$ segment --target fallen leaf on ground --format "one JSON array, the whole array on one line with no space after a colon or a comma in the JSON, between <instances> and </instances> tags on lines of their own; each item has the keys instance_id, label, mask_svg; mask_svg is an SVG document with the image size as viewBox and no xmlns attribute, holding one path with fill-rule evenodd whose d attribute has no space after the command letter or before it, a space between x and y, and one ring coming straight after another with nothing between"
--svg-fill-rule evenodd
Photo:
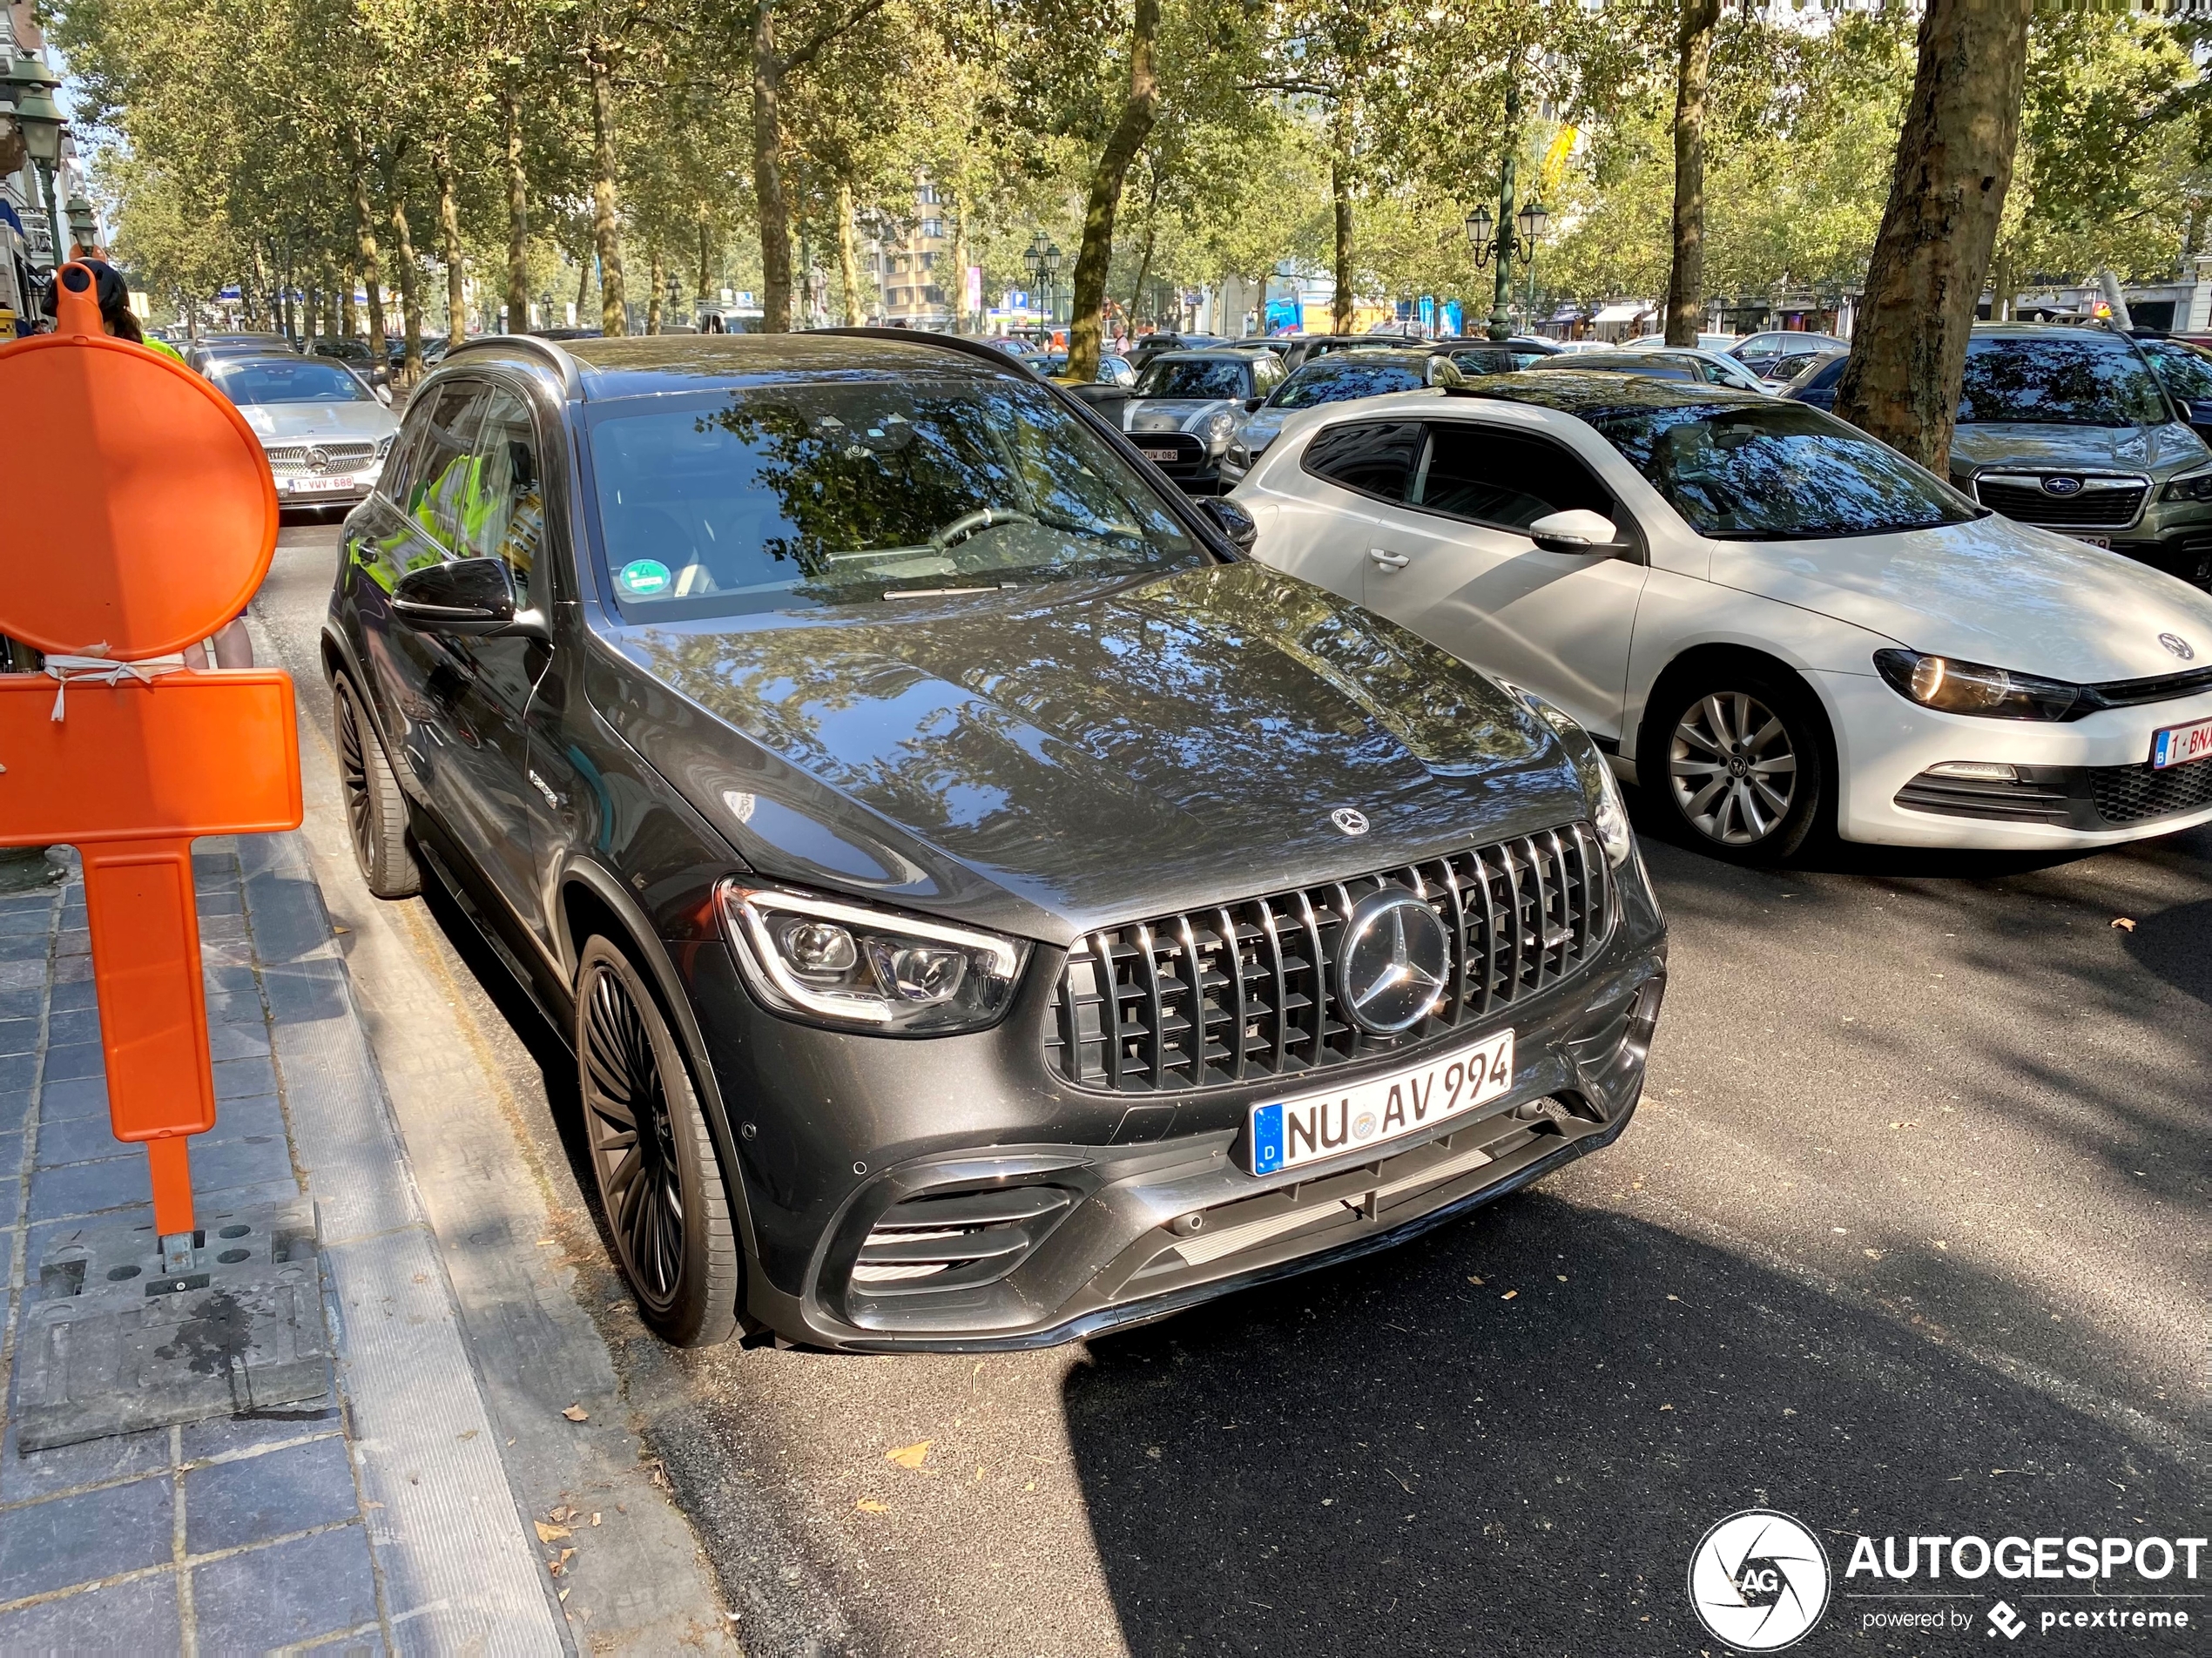
<instances>
[{"instance_id":1,"label":"fallen leaf on ground","mask_svg":"<svg viewBox=\"0 0 2212 1658\"><path fill-rule=\"evenodd\" d=\"M540 1542L550 1544L572 1535L572 1532L565 1527L540 1520L533 1523Z\"/></svg>"},{"instance_id":2,"label":"fallen leaf on ground","mask_svg":"<svg viewBox=\"0 0 2212 1658\"><path fill-rule=\"evenodd\" d=\"M548 1562L549 1572L553 1575L558 1576L563 1574L569 1561L574 1555L576 1552L574 1548L565 1547L561 1549L556 1559Z\"/></svg>"},{"instance_id":3,"label":"fallen leaf on ground","mask_svg":"<svg viewBox=\"0 0 2212 1658\"><path fill-rule=\"evenodd\" d=\"M871 1498L865 1498L859 1500L855 1506L859 1512L868 1513L885 1513L889 1512L888 1505L880 1500Z\"/></svg>"},{"instance_id":4,"label":"fallen leaf on ground","mask_svg":"<svg viewBox=\"0 0 2212 1658\"><path fill-rule=\"evenodd\" d=\"M563 1588L558 1592L557 1600L564 1605L567 1599L572 1591L568 1588Z\"/></svg>"},{"instance_id":5,"label":"fallen leaf on ground","mask_svg":"<svg viewBox=\"0 0 2212 1658\"><path fill-rule=\"evenodd\" d=\"M1662 1412L1672 1412L1675 1407L1670 1404L1663 1404L1659 1407Z\"/></svg>"},{"instance_id":6,"label":"fallen leaf on ground","mask_svg":"<svg viewBox=\"0 0 2212 1658\"><path fill-rule=\"evenodd\" d=\"M886 1455L887 1460L902 1468L911 1470L921 1468L927 1456L932 1442L927 1439L888 1451Z\"/></svg>"},{"instance_id":7,"label":"fallen leaf on ground","mask_svg":"<svg viewBox=\"0 0 2212 1658\"><path fill-rule=\"evenodd\" d=\"M600 1513L595 1511L590 1516L590 1523L592 1527L597 1527L602 1524L602 1517Z\"/></svg>"},{"instance_id":8,"label":"fallen leaf on ground","mask_svg":"<svg viewBox=\"0 0 2212 1658\"><path fill-rule=\"evenodd\" d=\"M2120 917L2115 919L2109 924L2112 928L2131 932L2134 930L2136 924L2131 918Z\"/></svg>"},{"instance_id":9,"label":"fallen leaf on ground","mask_svg":"<svg viewBox=\"0 0 2212 1658\"><path fill-rule=\"evenodd\" d=\"M589 1413L578 1404L573 1404L562 1411L561 1414L571 1422L582 1423L589 1420Z\"/></svg>"},{"instance_id":10,"label":"fallen leaf on ground","mask_svg":"<svg viewBox=\"0 0 2212 1658\"><path fill-rule=\"evenodd\" d=\"M1480 1277L1470 1275L1467 1280L1472 1285L1483 1286L1484 1281Z\"/></svg>"},{"instance_id":11,"label":"fallen leaf on ground","mask_svg":"<svg viewBox=\"0 0 2212 1658\"><path fill-rule=\"evenodd\" d=\"M1501 1298L1504 1300L1509 1300L1516 1297L1518 1293L1517 1290L1506 1291Z\"/></svg>"}]
</instances>

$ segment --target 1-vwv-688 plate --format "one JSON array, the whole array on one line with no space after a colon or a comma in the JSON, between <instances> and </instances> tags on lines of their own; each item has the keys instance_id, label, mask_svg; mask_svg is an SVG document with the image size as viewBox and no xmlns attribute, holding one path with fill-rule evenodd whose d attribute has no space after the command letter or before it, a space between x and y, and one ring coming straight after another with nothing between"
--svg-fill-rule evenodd
<instances>
[{"instance_id":1,"label":"1-vwv-688 plate","mask_svg":"<svg viewBox=\"0 0 2212 1658\"><path fill-rule=\"evenodd\" d=\"M1433 1128L1443 1120L1470 1111L1508 1091L1514 1074L1514 1035L1509 1028L1474 1045L1452 1051L1411 1068L1332 1091L1253 1106L1249 1116L1250 1172L1265 1176L1351 1151L1379 1147Z\"/></svg>"}]
</instances>

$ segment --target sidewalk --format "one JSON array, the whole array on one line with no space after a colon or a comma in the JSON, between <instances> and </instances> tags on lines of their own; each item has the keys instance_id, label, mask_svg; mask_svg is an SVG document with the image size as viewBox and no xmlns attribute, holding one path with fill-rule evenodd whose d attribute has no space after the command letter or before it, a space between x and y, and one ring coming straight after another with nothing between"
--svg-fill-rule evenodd
<instances>
[{"instance_id":1,"label":"sidewalk","mask_svg":"<svg viewBox=\"0 0 2212 1658\"><path fill-rule=\"evenodd\" d=\"M354 1650L573 1651L558 1596L513 1495L448 1283L355 1012L347 973L297 836L201 840L195 859L219 1113L214 1132L193 1140L194 1191L201 1206L310 1199L321 1221L325 1299L335 1356L328 1395L304 1405L18 1454L14 1420L17 1335L45 1253L75 1232L150 1221L145 1156L110 1136L81 883L0 897L0 1255L9 1304L0 1359L10 1419L0 1440L0 1648L201 1650L340 1646Z\"/></svg>"}]
</instances>

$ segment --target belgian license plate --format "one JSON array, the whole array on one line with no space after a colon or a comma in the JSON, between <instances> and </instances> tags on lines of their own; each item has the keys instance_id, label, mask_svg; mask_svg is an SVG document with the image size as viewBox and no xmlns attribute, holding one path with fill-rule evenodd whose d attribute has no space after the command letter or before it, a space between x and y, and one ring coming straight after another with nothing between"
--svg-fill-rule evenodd
<instances>
[{"instance_id":1,"label":"belgian license plate","mask_svg":"<svg viewBox=\"0 0 2212 1658\"><path fill-rule=\"evenodd\" d=\"M1139 451L1147 458L1158 462L1171 462L1179 458L1179 452L1174 448L1144 448Z\"/></svg>"},{"instance_id":2,"label":"belgian license plate","mask_svg":"<svg viewBox=\"0 0 2212 1658\"><path fill-rule=\"evenodd\" d=\"M298 493L331 493L353 490L355 487L355 479L350 475L334 475L328 476L297 478L290 481L292 489Z\"/></svg>"},{"instance_id":3,"label":"belgian license plate","mask_svg":"<svg viewBox=\"0 0 2212 1658\"><path fill-rule=\"evenodd\" d=\"M1514 1034L1509 1028L1478 1044L1452 1051L1423 1063L1338 1090L1254 1106L1250 1112L1250 1166L1254 1175L1272 1174L1352 1151L1379 1147L1428 1129L1501 1096L1511 1088L1514 1064Z\"/></svg>"},{"instance_id":4,"label":"belgian license plate","mask_svg":"<svg viewBox=\"0 0 2212 1658\"><path fill-rule=\"evenodd\" d=\"M2112 545L2111 538L2107 536L2064 532L2069 534L2072 538L2096 547L2109 550Z\"/></svg>"},{"instance_id":5,"label":"belgian license plate","mask_svg":"<svg viewBox=\"0 0 2212 1658\"><path fill-rule=\"evenodd\" d=\"M2151 765L2155 770L2212 758L2212 718L2205 718L2186 725L2160 730L2154 734Z\"/></svg>"}]
</instances>

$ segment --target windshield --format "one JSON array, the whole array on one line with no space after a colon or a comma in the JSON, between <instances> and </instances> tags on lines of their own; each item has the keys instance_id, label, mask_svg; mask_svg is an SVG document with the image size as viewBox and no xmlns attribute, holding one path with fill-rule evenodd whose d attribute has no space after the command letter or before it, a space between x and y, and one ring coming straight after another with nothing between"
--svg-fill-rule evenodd
<instances>
[{"instance_id":1,"label":"windshield","mask_svg":"<svg viewBox=\"0 0 2212 1658\"><path fill-rule=\"evenodd\" d=\"M1938 479L1878 441L1807 405L1777 401L1768 406L1738 402L1682 408L1594 409L1583 415L1641 472L1696 532L1716 539L1770 540L1832 538L1912 530L1966 522L1983 514Z\"/></svg>"},{"instance_id":2,"label":"windshield","mask_svg":"<svg viewBox=\"0 0 2212 1658\"><path fill-rule=\"evenodd\" d=\"M2079 338L1979 338L1969 341L1958 423L2019 422L2104 427L2138 427L2164 424L2172 418L2160 386L2139 354L2128 345L2101 332Z\"/></svg>"},{"instance_id":3,"label":"windshield","mask_svg":"<svg viewBox=\"0 0 2212 1658\"><path fill-rule=\"evenodd\" d=\"M897 384L796 386L651 401L649 410L614 403L590 425L590 442L607 585L628 620L732 615L1097 576L1161 572L1203 564L1207 556L1136 473L1040 387L917 379Z\"/></svg>"},{"instance_id":4,"label":"windshield","mask_svg":"<svg viewBox=\"0 0 2212 1658\"><path fill-rule=\"evenodd\" d=\"M1268 400L1269 408L1301 408L1422 388L1426 383L1424 368L1394 362L1364 362L1344 356L1318 361L1296 371Z\"/></svg>"},{"instance_id":5,"label":"windshield","mask_svg":"<svg viewBox=\"0 0 2212 1658\"><path fill-rule=\"evenodd\" d=\"M212 372L217 384L235 405L301 403L360 402L373 401L372 394L356 376L336 363L304 359L294 361L254 361L217 365Z\"/></svg>"},{"instance_id":6,"label":"windshield","mask_svg":"<svg viewBox=\"0 0 2212 1658\"><path fill-rule=\"evenodd\" d=\"M1242 398L1247 394L1244 389L1247 364L1233 361L1194 359L1173 360L1162 358L1148 364L1134 389L1138 397L1221 400Z\"/></svg>"}]
</instances>

